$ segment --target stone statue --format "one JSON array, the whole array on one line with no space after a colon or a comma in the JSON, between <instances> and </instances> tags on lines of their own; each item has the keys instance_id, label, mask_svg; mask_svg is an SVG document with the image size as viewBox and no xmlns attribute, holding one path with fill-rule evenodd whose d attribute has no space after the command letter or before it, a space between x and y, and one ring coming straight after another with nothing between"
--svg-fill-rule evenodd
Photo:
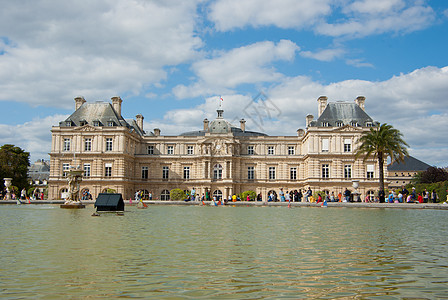
<instances>
[{"instance_id":1,"label":"stone statue","mask_svg":"<svg viewBox=\"0 0 448 300\"><path fill-rule=\"evenodd\" d=\"M80 167L79 165L77 168L73 168L68 171L67 179L68 183L68 196L65 202L65 204L76 203L80 203L79 190L80 192L80 184L82 180L82 176L84 172Z\"/></svg>"}]
</instances>

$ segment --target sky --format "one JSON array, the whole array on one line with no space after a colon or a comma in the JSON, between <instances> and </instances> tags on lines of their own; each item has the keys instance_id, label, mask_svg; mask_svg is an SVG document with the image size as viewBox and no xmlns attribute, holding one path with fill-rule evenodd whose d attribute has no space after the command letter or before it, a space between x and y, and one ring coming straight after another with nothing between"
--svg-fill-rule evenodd
<instances>
[{"instance_id":1,"label":"sky","mask_svg":"<svg viewBox=\"0 0 448 300\"><path fill-rule=\"evenodd\" d=\"M0 1L0 144L14 144L31 153L31 162L40 159L49 159L51 148L51 128L74 112L74 97L83 96L88 102L109 101L111 97L119 96L123 99L122 114L124 118L133 118L140 113L144 116L144 129L150 131L160 127L162 135L177 135L185 131L202 129L203 118L214 120L219 104L224 110L224 117L237 126L241 118L247 120L246 129L274 135L294 136L298 128L305 128L305 117L309 114L317 115L317 98L326 95L329 102L352 101L359 96L366 96L365 110L375 121L391 124L402 132L411 155L431 165L445 168L448 163L448 0L221 0L214 1L200 0L96 0L58 1L46 0Z\"/></svg>"}]
</instances>

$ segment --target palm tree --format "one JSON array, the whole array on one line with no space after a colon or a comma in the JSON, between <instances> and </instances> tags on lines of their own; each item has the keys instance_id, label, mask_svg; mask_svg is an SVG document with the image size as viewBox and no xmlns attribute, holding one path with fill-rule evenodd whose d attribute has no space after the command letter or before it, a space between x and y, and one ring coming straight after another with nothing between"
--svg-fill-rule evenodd
<instances>
[{"instance_id":1,"label":"palm tree","mask_svg":"<svg viewBox=\"0 0 448 300\"><path fill-rule=\"evenodd\" d=\"M383 171L384 162L388 156L391 157L391 162L398 161L404 161L404 158L409 155L407 151L408 144L403 140L401 132L397 129L393 128L393 126L386 123L382 124L379 124L375 127L370 128L370 131L364 133L358 142L358 146L355 155L356 158L364 154L364 162L372 155L378 159L379 171L380 190L384 192L384 169Z\"/></svg>"}]
</instances>

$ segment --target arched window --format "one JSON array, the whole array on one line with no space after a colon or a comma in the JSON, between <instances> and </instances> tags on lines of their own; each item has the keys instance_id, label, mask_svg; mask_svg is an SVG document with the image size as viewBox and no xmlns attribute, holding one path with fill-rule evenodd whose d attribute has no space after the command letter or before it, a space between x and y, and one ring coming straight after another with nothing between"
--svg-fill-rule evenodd
<instances>
[{"instance_id":1,"label":"arched window","mask_svg":"<svg viewBox=\"0 0 448 300\"><path fill-rule=\"evenodd\" d=\"M213 178L216 179L222 179L222 166L220 164L216 164L214 167L213 172Z\"/></svg>"},{"instance_id":2,"label":"arched window","mask_svg":"<svg viewBox=\"0 0 448 300\"><path fill-rule=\"evenodd\" d=\"M267 198L268 200L270 195L271 197L271 201L277 201L277 192L274 190L270 190L267 194L266 200Z\"/></svg>"},{"instance_id":3,"label":"arched window","mask_svg":"<svg viewBox=\"0 0 448 300\"><path fill-rule=\"evenodd\" d=\"M220 190L215 190L213 193L214 198L216 195L216 200L218 200L222 199L222 191Z\"/></svg>"},{"instance_id":4,"label":"arched window","mask_svg":"<svg viewBox=\"0 0 448 300\"><path fill-rule=\"evenodd\" d=\"M160 199L164 201L166 201L170 200L170 194L169 190L165 190L167 189L163 190L161 194L161 198Z\"/></svg>"},{"instance_id":5,"label":"arched window","mask_svg":"<svg viewBox=\"0 0 448 300\"><path fill-rule=\"evenodd\" d=\"M148 200L149 198L149 191L144 189L142 191L142 199L144 200Z\"/></svg>"}]
</instances>

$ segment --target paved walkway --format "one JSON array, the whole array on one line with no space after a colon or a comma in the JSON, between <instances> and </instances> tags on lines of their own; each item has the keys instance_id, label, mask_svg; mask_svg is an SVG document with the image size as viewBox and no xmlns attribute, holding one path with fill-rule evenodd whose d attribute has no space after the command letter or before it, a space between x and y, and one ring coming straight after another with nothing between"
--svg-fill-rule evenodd
<instances>
[{"instance_id":1,"label":"paved walkway","mask_svg":"<svg viewBox=\"0 0 448 300\"><path fill-rule=\"evenodd\" d=\"M448 210L448 204L436 203L409 204L407 203L370 203L356 202L352 203L342 202L328 202L328 208L343 207L374 208L389 208L412 209L437 209ZM242 201L238 202L230 202L225 206L283 206L287 207L290 203L286 202L253 202ZM183 201L161 201L154 200L150 201L143 201L147 204L154 205L203 205L202 202L192 201L187 202ZM290 202L291 207L321 207L321 203L297 202ZM64 200L36 200L31 202L31 204L63 204ZM6 200L0 200L0 204L16 204L15 200L4 201ZM89 201L82 201L83 204L92 205L95 203L94 199ZM124 205L130 205L128 200L126 200ZM136 205L138 202L133 201L131 205ZM210 205L210 202L205 202L206 205Z\"/></svg>"}]
</instances>

